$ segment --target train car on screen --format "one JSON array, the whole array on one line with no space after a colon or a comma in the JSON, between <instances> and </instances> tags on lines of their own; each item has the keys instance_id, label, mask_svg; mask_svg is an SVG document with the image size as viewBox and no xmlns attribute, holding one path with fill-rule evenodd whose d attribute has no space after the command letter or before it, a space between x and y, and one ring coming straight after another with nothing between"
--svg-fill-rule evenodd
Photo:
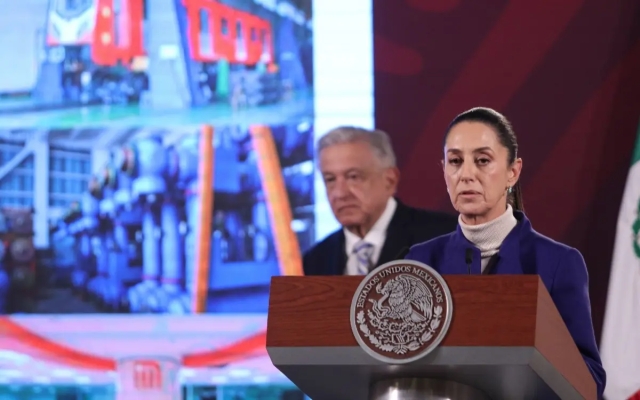
<instances>
[{"instance_id":1,"label":"train car on screen","mask_svg":"<svg viewBox=\"0 0 640 400\"><path fill-rule=\"evenodd\" d=\"M144 47L144 0L50 0L49 4L45 46L49 62L61 64L62 88L66 101L84 103L130 103L139 101L141 93L148 89L148 78L146 71L148 63Z\"/></svg>"},{"instance_id":2,"label":"train car on screen","mask_svg":"<svg viewBox=\"0 0 640 400\"><path fill-rule=\"evenodd\" d=\"M198 71L198 86L207 102L229 99L233 108L271 104L276 103L282 99L283 85L275 62L274 35L274 25L267 19L235 8L217 1L195 0L183 0L186 17L186 39L191 61L195 64Z\"/></svg>"},{"instance_id":3,"label":"train car on screen","mask_svg":"<svg viewBox=\"0 0 640 400\"><path fill-rule=\"evenodd\" d=\"M268 65L274 62L273 33L271 23L267 20L246 12L241 11L216 1L198 0L184 0L188 18L188 34L191 56L196 61L204 63L213 63L223 60L233 64L239 64L254 67L260 64Z\"/></svg>"}]
</instances>

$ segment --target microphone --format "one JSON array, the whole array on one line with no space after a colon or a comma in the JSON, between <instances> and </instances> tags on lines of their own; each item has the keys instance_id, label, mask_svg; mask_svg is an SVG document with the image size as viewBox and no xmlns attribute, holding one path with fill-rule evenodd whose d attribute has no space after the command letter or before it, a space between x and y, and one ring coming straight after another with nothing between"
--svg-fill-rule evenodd
<instances>
[{"instance_id":1,"label":"microphone","mask_svg":"<svg viewBox=\"0 0 640 400\"><path fill-rule=\"evenodd\" d=\"M410 251L410 247L408 246L404 246L394 259L395 260L397 260L404 259L409 252Z\"/></svg>"},{"instance_id":2,"label":"microphone","mask_svg":"<svg viewBox=\"0 0 640 400\"><path fill-rule=\"evenodd\" d=\"M468 269L468 274L471 274L471 266L473 259L473 251L471 248L467 248L465 254L465 261L467 265Z\"/></svg>"}]
</instances>

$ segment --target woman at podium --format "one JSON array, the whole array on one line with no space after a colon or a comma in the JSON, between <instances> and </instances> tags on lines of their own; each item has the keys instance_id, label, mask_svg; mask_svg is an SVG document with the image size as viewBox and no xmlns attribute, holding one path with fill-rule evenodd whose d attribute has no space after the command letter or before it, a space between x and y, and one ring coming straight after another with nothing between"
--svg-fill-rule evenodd
<instances>
[{"instance_id":1,"label":"woman at podium","mask_svg":"<svg viewBox=\"0 0 640 400\"><path fill-rule=\"evenodd\" d=\"M596 382L599 399L604 391L606 377L595 340L588 289L588 276L585 263L579 251L542 235L535 231L524 213L521 190L518 183L523 163L518 156L518 146L515 133L509 121L501 114L489 108L474 108L457 116L450 124L445 135L444 146L443 172L451 202L459 214L457 231L411 247L406 258L427 264L441 274L538 274L543 281Z\"/></svg>"}]
</instances>

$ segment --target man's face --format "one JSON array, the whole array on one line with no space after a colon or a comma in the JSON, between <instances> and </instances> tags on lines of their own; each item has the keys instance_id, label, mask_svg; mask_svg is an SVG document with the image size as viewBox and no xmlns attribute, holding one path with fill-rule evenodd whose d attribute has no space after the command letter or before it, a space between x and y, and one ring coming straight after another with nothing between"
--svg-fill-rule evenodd
<instances>
[{"instance_id":1,"label":"man's face","mask_svg":"<svg viewBox=\"0 0 640 400\"><path fill-rule=\"evenodd\" d=\"M368 143L361 141L357 142L334 145L321 150L319 157L319 165L324 180L328 198L334 215L341 225L351 230L362 231L366 233L377 220L385 209L388 199L395 193L399 176L397 168L393 167L383 167Z\"/></svg>"}]
</instances>

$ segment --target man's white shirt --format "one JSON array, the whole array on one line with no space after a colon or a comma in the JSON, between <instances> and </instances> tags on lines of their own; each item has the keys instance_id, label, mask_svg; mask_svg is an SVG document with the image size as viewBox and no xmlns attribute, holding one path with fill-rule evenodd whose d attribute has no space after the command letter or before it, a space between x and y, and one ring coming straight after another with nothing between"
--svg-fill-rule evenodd
<instances>
[{"instance_id":1,"label":"man's white shirt","mask_svg":"<svg viewBox=\"0 0 640 400\"><path fill-rule=\"evenodd\" d=\"M368 233L362 238L344 228L343 229L345 236L345 248L347 256L347 264L345 270L345 275L359 275L357 255L354 252L355 245L362 240L372 245L372 250L370 259L371 265L376 265L386 238L387 229L392 219L397 207L397 202L392 196L388 201L384 211Z\"/></svg>"}]
</instances>

